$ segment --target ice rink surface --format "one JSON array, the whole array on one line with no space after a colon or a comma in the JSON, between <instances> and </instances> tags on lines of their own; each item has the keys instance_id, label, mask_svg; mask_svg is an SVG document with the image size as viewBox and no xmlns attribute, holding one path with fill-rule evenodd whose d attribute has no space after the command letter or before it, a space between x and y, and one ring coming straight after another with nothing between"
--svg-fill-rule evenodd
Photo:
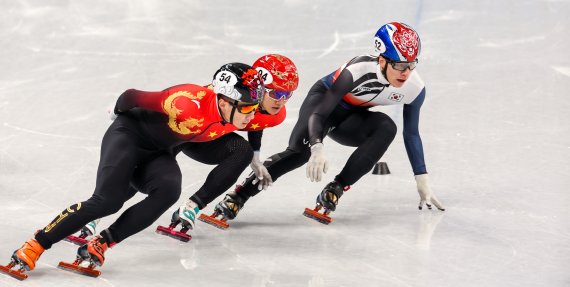
<instances>
[{"instance_id":1,"label":"ice rink surface","mask_svg":"<svg viewBox=\"0 0 570 287\"><path fill-rule=\"evenodd\" d=\"M157 1L117 1L13 0L0 3L0 260L6 264L12 252L70 204L87 199L93 192L101 138L110 123L105 111L125 89L158 90L180 83L207 83L221 64L237 61L251 63L264 53L281 53L293 59L300 71L301 85L289 104L287 122L265 132L262 150L264 158L284 149L306 92L314 82L357 55L373 52L372 36L382 23L404 21L417 29L423 42L418 70L427 84L427 96L422 110L421 131L432 188L448 209L444 212L417 209L419 197L400 133L382 160L387 162L393 174L383 176L368 174L341 198L333 223L326 226L301 216L304 207L313 207L316 195L339 172L352 150L327 139L324 145L332 167L322 183L309 183L302 168L282 177L271 189L251 199L227 232L198 222L191 242L184 244L154 233L155 226L169 223L170 211L147 229L109 250L101 278L95 279L57 270L57 262L74 258L76 247L63 241L44 254L28 280L21 282L0 274L0 286L313 286L420 286L441 287L570 286L570 121L570 56L570 0L387 1ZM184 178L181 202L198 189L211 168L179 155ZM119 214L102 219L101 228L109 226ZM400 122L401 110L384 110ZM137 195L125 207L144 197ZM205 209L208 214L219 199Z\"/></svg>"}]
</instances>

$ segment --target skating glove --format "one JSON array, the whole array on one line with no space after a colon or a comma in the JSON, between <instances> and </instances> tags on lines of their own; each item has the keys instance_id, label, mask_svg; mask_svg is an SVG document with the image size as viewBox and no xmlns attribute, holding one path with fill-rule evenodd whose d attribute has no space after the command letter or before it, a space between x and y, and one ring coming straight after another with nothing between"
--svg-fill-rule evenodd
<instances>
[{"instance_id":1,"label":"skating glove","mask_svg":"<svg viewBox=\"0 0 570 287\"><path fill-rule=\"evenodd\" d=\"M113 121L117 118L118 115L115 112L115 102L112 103L112 104L107 107L107 113L110 120Z\"/></svg>"},{"instance_id":2,"label":"skating glove","mask_svg":"<svg viewBox=\"0 0 570 287\"><path fill-rule=\"evenodd\" d=\"M250 166L253 170L255 174L256 178L257 179L254 179L252 183L255 184L259 181L258 188L259 190L263 190L268 188L268 187L272 185L272 179L267 169L259 159L260 155L259 156L260 151L254 151L254 155L251 163Z\"/></svg>"},{"instance_id":3,"label":"skating glove","mask_svg":"<svg viewBox=\"0 0 570 287\"><path fill-rule=\"evenodd\" d=\"M435 205L439 210L444 211L445 209L434 194L429 186L428 181L428 174L421 174L419 175L415 175L417 186L418 191L421 199L418 207L421 211L424 204L431 210L431 204Z\"/></svg>"},{"instance_id":4,"label":"skating glove","mask_svg":"<svg viewBox=\"0 0 570 287\"><path fill-rule=\"evenodd\" d=\"M311 156L308 162L306 171L306 175L313 183L314 181L318 182L322 179L323 173L326 173L328 169L328 162L326 158L324 153L323 148L324 147L322 143L317 143L311 146Z\"/></svg>"}]
</instances>

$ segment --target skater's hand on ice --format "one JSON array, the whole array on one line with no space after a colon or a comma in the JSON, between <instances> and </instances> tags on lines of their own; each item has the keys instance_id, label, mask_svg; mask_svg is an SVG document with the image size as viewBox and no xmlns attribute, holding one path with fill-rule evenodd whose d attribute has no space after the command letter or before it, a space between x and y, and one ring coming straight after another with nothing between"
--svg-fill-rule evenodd
<instances>
[{"instance_id":1,"label":"skater's hand on ice","mask_svg":"<svg viewBox=\"0 0 570 287\"><path fill-rule=\"evenodd\" d=\"M259 157L259 151L255 151L254 154L252 161L250 165L254 172L256 177L256 179L254 179L252 183L256 185L259 181L258 189L260 190L264 190L268 188L268 187L272 185L272 178L267 169L260 160Z\"/></svg>"},{"instance_id":2,"label":"skater's hand on ice","mask_svg":"<svg viewBox=\"0 0 570 287\"><path fill-rule=\"evenodd\" d=\"M328 169L328 162L324 154L323 147L323 143L318 143L311 146L311 156L308 162L306 172L306 176L313 182L319 182L322 178L323 173L326 173Z\"/></svg>"},{"instance_id":3,"label":"skater's hand on ice","mask_svg":"<svg viewBox=\"0 0 570 287\"><path fill-rule=\"evenodd\" d=\"M112 103L112 104L107 107L107 113L110 120L113 121L117 118L118 115L115 112L115 102Z\"/></svg>"},{"instance_id":4,"label":"skater's hand on ice","mask_svg":"<svg viewBox=\"0 0 570 287\"><path fill-rule=\"evenodd\" d=\"M425 203L429 210L432 208L431 204L435 205L439 210L444 211L445 209L434 194L429 186L428 181L428 174L422 174L420 175L416 175L415 177L417 185L418 192L421 199L418 207L421 211Z\"/></svg>"}]
</instances>

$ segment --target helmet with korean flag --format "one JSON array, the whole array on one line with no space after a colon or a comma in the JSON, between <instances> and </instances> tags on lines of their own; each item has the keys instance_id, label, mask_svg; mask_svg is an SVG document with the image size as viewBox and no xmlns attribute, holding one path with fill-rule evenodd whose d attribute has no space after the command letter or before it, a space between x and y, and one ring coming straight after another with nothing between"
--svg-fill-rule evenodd
<instances>
[{"instance_id":1,"label":"helmet with korean flag","mask_svg":"<svg viewBox=\"0 0 570 287\"><path fill-rule=\"evenodd\" d=\"M421 43L417 32L408 25L400 22L392 22L381 26L374 36L374 41L375 49L379 54L381 56L390 60L398 62L411 62L417 59L421 50Z\"/></svg>"}]
</instances>

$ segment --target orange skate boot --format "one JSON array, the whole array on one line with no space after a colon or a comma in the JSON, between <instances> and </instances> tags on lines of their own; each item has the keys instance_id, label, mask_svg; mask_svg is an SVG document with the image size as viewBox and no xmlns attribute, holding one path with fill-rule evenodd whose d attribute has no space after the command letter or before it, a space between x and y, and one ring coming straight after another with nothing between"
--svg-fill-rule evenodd
<instances>
[{"instance_id":1,"label":"orange skate boot","mask_svg":"<svg viewBox=\"0 0 570 287\"><path fill-rule=\"evenodd\" d=\"M102 236L98 235L91 239L88 243L78 248L76 260L72 263L60 262L58 266L61 269L69 271L76 272L83 275L94 277L98 277L101 273L99 270L95 270L95 266L102 266L105 260L104 255L105 251L109 248L109 245L104 241ZM83 262L87 262L87 264L82 264ZM86 266L80 266L82 265L88 265Z\"/></svg>"},{"instance_id":2,"label":"orange skate boot","mask_svg":"<svg viewBox=\"0 0 570 287\"><path fill-rule=\"evenodd\" d=\"M35 239L31 239L26 241L22 247L14 252L11 258L11 262L5 266L0 266L0 271L9 275L19 280L24 280L29 276L23 272L26 271L30 271L35 268L36 262L44 251L44 249ZM11 269L17 265L20 267L18 270L13 270Z\"/></svg>"}]
</instances>

